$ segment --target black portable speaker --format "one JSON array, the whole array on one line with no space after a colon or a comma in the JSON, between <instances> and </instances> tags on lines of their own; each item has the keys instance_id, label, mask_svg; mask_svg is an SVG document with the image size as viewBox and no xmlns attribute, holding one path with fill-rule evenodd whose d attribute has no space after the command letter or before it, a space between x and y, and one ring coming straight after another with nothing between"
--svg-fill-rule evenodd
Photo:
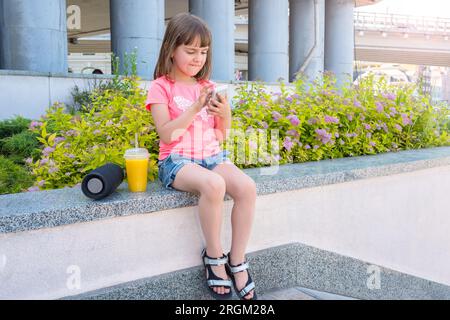
<instances>
[{"instance_id":1,"label":"black portable speaker","mask_svg":"<svg viewBox=\"0 0 450 320\"><path fill-rule=\"evenodd\" d=\"M82 182L81 187L83 193L88 197L97 200L104 198L113 193L122 182L124 178L124 172L123 168L116 164L110 163L105 164L105 165L95 169L85 176Z\"/></svg>"}]
</instances>

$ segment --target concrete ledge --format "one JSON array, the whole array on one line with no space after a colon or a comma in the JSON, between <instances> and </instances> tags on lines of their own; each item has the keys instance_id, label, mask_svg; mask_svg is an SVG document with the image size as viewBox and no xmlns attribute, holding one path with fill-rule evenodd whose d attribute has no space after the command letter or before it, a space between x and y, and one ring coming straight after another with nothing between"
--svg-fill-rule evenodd
<instances>
[{"instance_id":1,"label":"concrete ledge","mask_svg":"<svg viewBox=\"0 0 450 320\"><path fill-rule=\"evenodd\" d=\"M266 176L260 174L260 169L245 170L257 181L258 191L255 220L248 248L249 254L283 245L297 243L372 264L439 284L450 286L450 256L448 248L450 216L448 215L450 182L449 147L408 151L366 157L350 158L281 166L277 174ZM148 193L137 195L128 193L125 186L111 198L98 203L84 197L79 190L71 189L13 195L0 197L0 219L3 230L0 234L0 299L57 299L129 284L140 287L142 282L146 291L168 298L168 293L147 287L147 281L159 276L167 282L172 276L178 279L180 271L197 270L198 286L204 285L199 266L201 262L199 255L204 245L198 214L198 197L187 193L163 190L159 182L150 184ZM339 282L325 281L326 287L316 287L315 278L331 272L324 267L331 262L316 265L316 261L327 260L329 256L320 257L323 251L314 251L315 258L292 255L285 262L281 250L259 264L255 255L252 265L259 278L261 290L299 286L364 299L364 292L353 295L348 292L339 292ZM225 253L229 250L231 241L231 215L234 202L228 198L224 201L223 212L222 244ZM290 269L283 273L282 278L266 285L267 275L276 275L286 267L291 268L293 264L306 275L303 281ZM175 297L183 297L190 287L182 285ZM429 292L426 285L414 284L418 291ZM335 277L351 278L351 274L343 272ZM196 278L186 274L188 285ZM388 271L381 280L381 287L385 278L390 276ZM341 270L347 270L349 265L344 265ZM370 275L365 275L363 286Z\"/></svg>"},{"instance_id":2,"label":"concrete ledge","mask_svg":"<svg viewBox=\"0 0 450 320\"><path fill-rule=\"evenodd\" d=\"M450 286L444 285L412 276L355 259L298 243L258 251L248 255L251 272L257 286L257 293L263 294L272 290L299 286L360 299L450 299ZM145 299L158 300L183 300L212 299L204 284L204 272L203 267L195 267L148 278L65 298L69 300L83 300L87 299L108 300ZM371 281L375 273L379 280ZM234 299L238 298L234 293Z\"/></svg>"},{"instance_id":3,"label":"concrete ledge","mask_svg":"<svg viewBox=\"0 0 450 320\"><path fill-rule=\"evenodd\" d=\"M0 233L20 232L60 226L109 218L154 212L171 209L198 205L198 196L183 192L165 190L159 181L149 183L147 193L135 194L128 192L126 183L122 184L113 195L100 201L94 201L85 197L79 187L29 193L25 193L0 196ZM450 165L450 147L440 147L426 149L401 151L399 152L349 158L343 158L296 164L290 164L269 168L253 168L244 171L256 181L258 195L263 195L339 183L361 179L395 174L442 166ZM225 200L231 199L227 194Z\"/></svg>"}]
</instances>

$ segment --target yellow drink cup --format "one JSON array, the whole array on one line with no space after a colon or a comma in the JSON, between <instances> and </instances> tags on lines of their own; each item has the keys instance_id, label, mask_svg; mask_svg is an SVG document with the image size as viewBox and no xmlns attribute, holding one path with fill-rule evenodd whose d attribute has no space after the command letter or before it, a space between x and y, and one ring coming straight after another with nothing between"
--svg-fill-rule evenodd
<instances>
[{"instance_id":1,"label":"yellow drink cup","mask_svg":"<svg viewBox=\"0 0 450 320\"><path fill-rule=\"evenodd\" d=\"M148 168L149 154L147 149L141 148L133 148L125 151L126 172L128 181L128 187L130 192L145 192L147 187L148 175Z\"/></svg>"}]
</instances>

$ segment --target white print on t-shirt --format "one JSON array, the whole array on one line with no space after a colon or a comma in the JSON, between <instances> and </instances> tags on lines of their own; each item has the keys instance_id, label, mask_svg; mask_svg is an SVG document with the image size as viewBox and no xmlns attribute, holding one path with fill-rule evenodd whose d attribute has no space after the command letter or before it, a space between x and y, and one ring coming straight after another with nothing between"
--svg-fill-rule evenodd
<instances>
[{"instance_id":1,"label":"white print on t-shirt","mask_svg":"<svg viewBox=\"0 0 450 320\"><path fill-rule=\"evenodd\" d=\"M175 96L173 99L178 108L184 112L185 111L191 106L192 106L193 102L186 98L182 96ZM203 121L208 121L209 116L210 117L214 117L212 115L208 115L206 111L207 107L205 107L196 115L200 115Z\"/></svg>"}]
</instances>

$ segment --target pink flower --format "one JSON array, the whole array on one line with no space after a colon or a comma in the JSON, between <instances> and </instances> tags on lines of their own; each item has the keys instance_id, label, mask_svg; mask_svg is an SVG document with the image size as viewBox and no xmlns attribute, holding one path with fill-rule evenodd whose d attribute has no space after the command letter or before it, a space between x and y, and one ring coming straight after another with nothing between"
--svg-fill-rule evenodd
<instances>
[{"instance_id":1,"label":"pink flower","mask_svg":"<svg viewBox=\"0 0 450 320\"><path fill-rule=\"evenodd\" d=\"M317 123L317 119L315 118L311 118L308 120L308 124L312 125Z\"/></svg>"},{"instance_id":2,"label":"pink flower","mask_svg":"<svg viewBox=\"0 0 450 320\"><path fill-rule=\"evenodd\" d=\"M339 119L338 118L326 115L325 116L325 123L339 123Z\"/></svg>"},{"instance_id":3,"label":"pink flower","mask_svg":"<svg viewBox=\"0 0 450 320\"><path fill-rule=\"evenodd\" d=\"M402 113L402 119L403 125L407 125L412 124L412 122L410 118L404 113Z\"/></svg>"},{"instance_id":4,"label":"pink flower","mask_svg":"<svg viewBox=\"0 0 450 320\"><path fill-rule=\"evenodd\" d=\"M66 136L76 136L78 135L78 131L74 130L70 130L66 132Z\"/></svg>"},{"instance_id":5,"label":"pink flower","mask_svg":"<svg viewBox=\"0 0 450 320\"><path fill-rule=\"evenodd\" d=\"M381 113L382 111L383 113L384 108L383 104L380 102L376 102L375 105L376 103L376 108L377 112Z\"/></svg>"},{"instance_id":6,"label":"pink flower","mask_svg":"<svg viewBox=\"0 0 450 320\"><path fill-rule=\"evenodd\" d=\"M41 122L36 121L32 121L30 124L29 129L32 130L36 129L38 127L42 126L43 123Z\"/></svg>"},{"instance_id":7,"label":"pink flower","mask_svg":"<svg viewBox=\"0 0 450 320\"><path fill-rule=\"evenodd\" d=\"M268 127L268 124L264 121L260 122L262 121L259 121L259 125L265 129L269 128Z\"/></svg>"},{"instance_id":8,"label":"pink flower","mask_svg":"<svg viewBox=\"0 0 450 320\"><path fill-rule=\"evenodd\" d=\"M328 133L325 129L316 129L315 131L317 135L317 138L324 144L329 143L332 137L332 134Z\"/></svg>"},{"instance_id":9,"label":"pink flower","mask_svg":"<svg viewBox=\"0 0 450 320\"><path fill-rule=\"evenodd\" d=\"M290 115L286 118L290 120L290 121L293 126L298 126L300 123L300 121L296 115Z\"/></svg>"},{"instance_id":10,"label":"pink flower","mask_svg":"<svg viewBox=\"0 0 450 320\"><path fill-rule=\"evenodd\" d=\"M47 171L51 174L54 173L59 171L60 170L56 167L52 167Z\"/></svg>"},{"instance_id":11,"label":"pink flower","mask_svg":"<svg viewBox=\"0 0 450 320\"><path fill-rule=\"evenodd\" d=\"M66 140L66 138L62 137L56 137L54 140L54 145L58 144L58 143Z\"/></svg>"},{"instance_id":12,"label":"pink flower","mask_svg":"<svg viewBox=\"0 0 450 320\"><path fill-rule=\"evenodd\" d=\"M299 135L299 133L295 130L291 129L293 130L288 130L286 133L286 134L291 136L298 137Z\"/></svg>"},{"instance_id":13,"label":"pink flower","mask_svg":"<svg viewBox=\"0 0 450 320\"><path fill-rule=\"evenodd\" d=\"M44 152L42 152L45 157L46 157L51 153L54 151L55 151L55 149L50 147L46 147L43 151Z\"/></svg>"},{"instance_id":14,"label":"pink flower","mask_svg":"<svg viewBox=\"0 0 450 320\"><path fill-rule=\"evenodd\" d=\"M276 111L273 111L272 114L272 116L275 122L278 122L279 120L282 116L281 114Z\"/></svg>"},{"instance_id":15,"label":"pink flower","mask_svg":"<svg viewBox=\"0 0 450 320\"><path fill-rule=\"evenodd\" d=\"M391 111L391 115L394 115L398 113L396 108L395 107L391 107L390 109Z\"/></svg>"},{"instance_id":16,"label":"pink flower","mask_svg":"<svg viewBox=\"0 0 450 320\"><path fill-rule=\"evenodd\" d=\"M285 137L283 144L283 145L286 150L291 151L292 145L293 147L293 142L292 142L290 137Z\"/></svg>"},{"instance_id":17,"label":"pink flower","mask_svg":"<svg viewBox=\"0 0 450 320\"><path fill-rule=\"evenodd\" d=\"M396 95L392 93L388 93L386 94L382 94L383 97L393 101L394 100L396 99Z\"/></svg>"}]
</instances>

